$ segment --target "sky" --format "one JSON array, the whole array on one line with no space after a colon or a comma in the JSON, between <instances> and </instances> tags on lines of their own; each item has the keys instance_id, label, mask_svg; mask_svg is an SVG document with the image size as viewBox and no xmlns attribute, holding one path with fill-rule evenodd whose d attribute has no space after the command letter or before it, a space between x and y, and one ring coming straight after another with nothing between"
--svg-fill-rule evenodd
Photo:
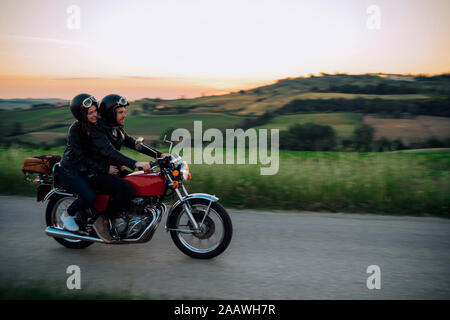
<instances>
[{"instance_id":1,"label":"sky","mask_svg":"<svg viewBox=\"0 0 450 320\"><path fill-rule=\"evenodd\" d=\"M450 72L450 0L444 0L237 0L99 0L93 1L63 0L0 0L0 98L52 97L69 99L81 92L88 92L99 97L111 93L121 94L132 100L147 97L169 98L194 97L251 88L270 83L283 78L335 72L354 74L370 73L435 74Z\"/></svg>"}]
</instances>

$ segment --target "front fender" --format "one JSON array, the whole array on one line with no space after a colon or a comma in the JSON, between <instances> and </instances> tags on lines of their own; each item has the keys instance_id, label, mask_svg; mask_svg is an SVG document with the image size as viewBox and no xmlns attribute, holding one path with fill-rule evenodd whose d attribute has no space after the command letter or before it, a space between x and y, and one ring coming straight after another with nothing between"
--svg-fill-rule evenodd
<instances>
[{"instance_id":1,"label":"front fender","mask_svg":"<svg viewBox=\"0 0 450 320\"><path fill-rule=\"evenodd\" d=\"M216 202L220 199L214 195L207 194L203 193L194 193L184 197L183 200L179 200L172 205L167 216L166 223L166 230L167 228L167 222L170 221L170 217L173 211L178 207L183 204L183 203L192 199L196 199L196 198L209 200L213 202Z\"/></svg>"}]
</instances>

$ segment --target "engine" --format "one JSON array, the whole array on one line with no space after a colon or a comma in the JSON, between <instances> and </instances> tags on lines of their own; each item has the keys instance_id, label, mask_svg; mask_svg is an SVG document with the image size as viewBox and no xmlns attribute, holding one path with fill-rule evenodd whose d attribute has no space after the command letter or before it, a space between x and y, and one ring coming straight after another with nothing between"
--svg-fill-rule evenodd
<instances>
[{"instance_id":1,"label":"engine","mask_svg":"<svg viewBox=\"0 0 450 320\"><path fill-rule=\"evenodd\" d=\"M157 208L158 197L137 197L132 200L129 208L120 215L120 218L115 219L113 222L114 229L117 235L129 239L138 238L147 227L153 221L162 214L161 208Z\"/></svg>"}]
</instances>

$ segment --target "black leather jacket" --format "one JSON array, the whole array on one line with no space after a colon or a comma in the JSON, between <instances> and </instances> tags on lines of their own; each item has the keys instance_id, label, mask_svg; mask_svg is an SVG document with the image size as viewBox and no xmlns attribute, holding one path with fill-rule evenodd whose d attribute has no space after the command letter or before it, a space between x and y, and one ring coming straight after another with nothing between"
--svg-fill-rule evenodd
<instances>
[{"instance_id":1,"label":"black leather jacket","mask_svg":"<svg viewBox=\"0 0 450 320\"><path fill-rule=\"evenodd\" d=\"M135 139L127 134L121 126L115 128L101 119L100 119L90 132L88 148L88 153L91 159L102 165L107 165L108 169L105 171L97 173L107 173L110 165L120 166L124 165L131 169L135 169L136 160L130 158L121 153L120 150L123 145L131 149L135 150ZM159 157L162 153L157 150L152 149L152 152L146 152L144 153L155 158Z\"/></svg>"},{"instance_id":2,"label":"black leather jacket","mask_svg":"<svg viewBox=\"0 0 450 320\"><path fill-rule=\"evenodd\" d=\"M85 134L81 129L81 125L79 121L75 121L68 130L67 146L63 154L61 162L61 166L69 170L78 170L81 172L108 172L109 168L109 164L96 161L89 156L88 157L89 134Z\"/></svg>"}]
</instances>

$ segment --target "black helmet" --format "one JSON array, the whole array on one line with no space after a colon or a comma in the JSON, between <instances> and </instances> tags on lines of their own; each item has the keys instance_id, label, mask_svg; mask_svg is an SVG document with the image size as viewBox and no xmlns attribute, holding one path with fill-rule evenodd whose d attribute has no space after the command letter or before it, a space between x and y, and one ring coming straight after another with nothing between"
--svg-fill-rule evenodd
<instances>
[{"instance_id":1,"label":"black helmet","mask_svg":"<svg viewBox=\"0 0 450 320\"><path fill-rule=\"evenodd\" d=\"M82 117L84 113L87 113L87 110L93 105L95 105L98 109L98 104L97 99L93 96L89 94L84 93L76 96L72 99L70 105L70 109L72 113L76 119L81 121L83 117Z\"/></svg>"},{"instance_id":2,"label":"black helmet","mask_svg":"<svg viewBox=\"0 0 450 320\"><path fill-rule=\"evenodd\" d=\"M115 109L119 107L125 107L129 105L127 99L119 95L115 94L111 94L106 96L102 99L102 100L100 104L99 111L100 114L103 119L112 124L116 124L116 116Z\"/></svg>"}]
</instances>

